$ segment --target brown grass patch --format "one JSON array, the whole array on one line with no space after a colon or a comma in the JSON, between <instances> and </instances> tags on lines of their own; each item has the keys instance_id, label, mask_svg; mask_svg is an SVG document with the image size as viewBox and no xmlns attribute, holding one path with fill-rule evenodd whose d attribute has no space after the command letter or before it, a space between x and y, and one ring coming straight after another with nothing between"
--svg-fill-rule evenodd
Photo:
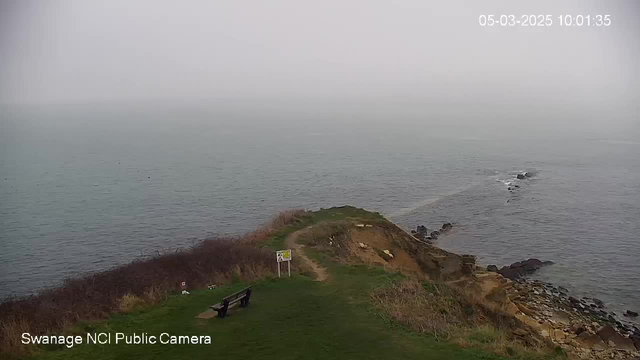
<instances>
[{"instance_id":1,"label":"brown grass patch","mask_svg":"<svg viewBox=\"0 0 640 360\"><path fill-rule=\"evenodd\" d=\"M389 318L415 331L433 335L436 339L453 341L462 346L478 346L498 354L508 356L527 354L548 354L554 350L550 344L542 340L535 331L503 311L499 305L484 301L471 294L467 294L444 283L422 282L413 279L401 281L390 286L377 289L370 294L375 305ZM515 336L511 331L516 328L525 330L529 335L523 337Z\"/></svg>"},{"instance_id":2,"label":"brown grass patch","mask_svg":"<svg viewBox=\"0 0 640 360\"><path fill-rule=\"evenodd\" d=\"M135 295L129 294L125 294L118 302L118 311L124 313L128 313L140 308L148 303L142 298Z\"/></svg>"},{"instance_id":3,"label":"brown grass patch","mask_svg":"<svg viewBox=\"0 0 640 360\"><path fill-rule=\"evenodd\" d=\"M309 246L328 246L336 248L342 248L347 249L348 245L347 240L349 239L348 232L350 223L343 221L334 221L332 222L322 222L312 226L309 230L300 236L299 242Z\"/></svg>"}]
</instances>

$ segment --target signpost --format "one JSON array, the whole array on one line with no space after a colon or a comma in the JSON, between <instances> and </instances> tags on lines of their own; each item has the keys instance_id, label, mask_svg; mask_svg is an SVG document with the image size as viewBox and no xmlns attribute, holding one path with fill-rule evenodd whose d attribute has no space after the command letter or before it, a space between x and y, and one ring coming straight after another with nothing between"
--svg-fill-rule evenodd
<instances>
[{"instance_id":1,"label":"signpost","mask_svg":"<svg viewBox=\"0 0 640 360\"><path fill-rule=\"evenodd\" d=\"M290 269L290 264L292 256L292 252L291 248L286 250L282 250L276 251L276 256L278 268L278 277L282 276L281 275L280 268L280 263L283 262L287 262L288 268L288 276L290 277L291 274Z\"/></svg>"}]
</instances>

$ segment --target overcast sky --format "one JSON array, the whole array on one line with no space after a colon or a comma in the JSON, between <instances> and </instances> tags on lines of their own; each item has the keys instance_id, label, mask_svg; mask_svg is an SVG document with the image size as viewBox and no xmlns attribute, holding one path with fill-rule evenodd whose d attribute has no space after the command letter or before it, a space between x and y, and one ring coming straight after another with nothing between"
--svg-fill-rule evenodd
<instances>
[{"instance_id":1,"label":"overcast sky","mask_svg":"<svg viewBox=\"0 0 640 360\"><path fill-rule=\"evenodd\" d=\"M0 0L0 103L66 103L229 98L409 98L468 103L490 102L495 106L514 103L557 104L612 117L637 118L640 72L640 1L532 1L527 5L514 1L411 1L333 0L207 1L64 0L58 1ZM554 24L550 27L480 27L478 20L480 14L516 14L551 14ZM586 15L611 14L610 27L560 27L557 15Z\"/></svg>"}]
</instances>

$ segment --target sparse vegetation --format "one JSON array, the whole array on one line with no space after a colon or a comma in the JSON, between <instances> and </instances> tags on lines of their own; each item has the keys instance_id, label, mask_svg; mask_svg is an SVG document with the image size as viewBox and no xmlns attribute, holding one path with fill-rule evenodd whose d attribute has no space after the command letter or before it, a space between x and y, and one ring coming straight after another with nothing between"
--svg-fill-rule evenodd
<instances>
[{"instance_id":1,"label":"sparse vegetation","mask_svg":"<svg viewBox=\"0 0 640 360\"><path fill-rule=\"evenodd\" d=\"M552 357L556 355L553 347L535 336L535 332L531 332L525 337L514 336L511 330L515 328L524 329L526 326L500 310L495 304L487 302L443 283L407 279L375 290L371 294L372 301L382 312L384 316L403 325L414 331L433 335L437 340L454 342L466 347L478 346L497 354L513 357L530 358Z\"/></svg>"}]
</instances>

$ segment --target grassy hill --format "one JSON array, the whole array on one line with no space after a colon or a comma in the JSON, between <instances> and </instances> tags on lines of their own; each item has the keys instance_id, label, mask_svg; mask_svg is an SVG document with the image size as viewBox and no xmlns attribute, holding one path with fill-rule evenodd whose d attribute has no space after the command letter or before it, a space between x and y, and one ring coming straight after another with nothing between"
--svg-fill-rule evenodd
<instances>
[{"instance_id":1,"label":"grassy hill","mask_svg":"<svg viewBox=\"0 0 640 360\"><path fill-rule=\"evenodd\" d=\"M383 265L361 264L350 257L339 258L342 250L325 251L327 246L313 246L313 237L326 238L326 233L320 232L298 238L310 245L303 252L327 270L330 279L323 282L313 280L313 272L302 264L296 263L297 270L291 278L276 278L269 276L250 282L237 280L212 290L197 290L188 295L171 294L162 304L150 305L142 304L126 313L117 313L104 320L78 323L66 330L65 334L79 334L85 337L86 332L99 332L158 335L165 332L174 335L210 335L212 340L211 345L85 345L77 345L70 349L57 345L41 346L39 351L29 357L35 359L205 359L350 359L503 359L507 358L534 359L564 358L552 351L523 351L521 347L508 345L497 354L491 343L508 341L503 332L484 327L466 329L463 342L444 339L429 331L420 331L375 303L373 294L378 290L392 289L412 276ZM333 231L350 222L364 222L384 227L391 225L381 215L350 207L340 207L313 212L271 234L269 238L255 245L275 249L285 248L292 233L312 226ZM244 309L233 308L226 319L202 319L195 317L225 296L248 285L254 286L250 307ZM448 304L437 311L439 318L453 317L454 310L464 308L454 296L445 295L435 286L435 292L416 295L433 303L428 305L433 311L433 304ZM421 317L420 307L397 307L405 317ZM435 285L422 281L425 289ZM340 243L336 235L330 243Z\"/></svg>"},{"instance_id":2,"label":"grassy hill","mask_svg":"<svg viewBox=\"0 0 640 360\"><path fill-rule=\"evenodd\" d=\"M247 285L239 283L209 291L203 290L184 296L176 295L160 306L125 315L117 315L103 323L78 327L78 332L95 331L158 334L165 332L176 335L212 335L212 345L83 345L70 349L45 351L33 358L42 359L122 359L126 358L147 359L245 359L249 358L272 359L372 359L379 358L396 359L499 359L500 357L472 349L463 349L453 344L439 343L430 337L413 333L393 324L379 315L370 305L368 293L372 287L386 285L400 275L361 266L332 268L333 282L321 283L303 276L295 276L290 279L271 279L255 283L252 304L245 309L234 308L226 319L201 320L194 317L220 298Z\"/></svg>"}]
</instances>

